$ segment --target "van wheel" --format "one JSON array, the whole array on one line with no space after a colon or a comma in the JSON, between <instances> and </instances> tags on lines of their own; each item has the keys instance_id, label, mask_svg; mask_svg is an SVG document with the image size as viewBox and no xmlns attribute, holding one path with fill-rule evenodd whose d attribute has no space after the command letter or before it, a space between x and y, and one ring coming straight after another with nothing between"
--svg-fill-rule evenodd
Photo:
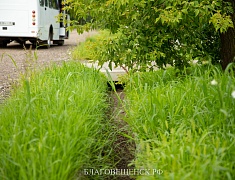
<instances>
[{"instance_id":1,"label":"van wheel","mask_svg":"<svg viewBox=\"0 0 235 180\"><path fill-rule=\"evenodd\" d=\"M31 47L36 49L37 48L39 44L37 40L33 41L30 41L32 45L33 46Z\"/></svg>"},{"instance_id":2,"label":"van wheel","mask_svg":"<svg viewBox=\"0 0 235 180\"><path fill-rule=\"evenodd\" d=\"M8 43L4 41L3 41L1 42L0 43L0 47L2 48L6 48Z\"/></svg>"},{"instance_id":3,"label":"van wheel","mask_svg":"<svg viewBox=\"0 0 235 180\"><path fill-rule=\"evenodd\" d=\"M64 44L64 40L54 40L53 43L58 45L59 46L63 46Z\"/></svg>"},{"instance_id":4,"label":"van wheel","mask_svg":"<svg viewBox=\"0 0 235 180\"><path fill-rule=\"evenodd\" d=\"M26 44L26 41L23 41L19 44L25 48Z\"/></svg>"},{"instance_id":5,"label":"van wheel","mask_svg":"<svg viewBox=\"0 0 235 180\"><path fill-rule=\"evenodd\" d=\"M51 38L52 34L50 32L48 38L46 45L46 49L47 47L49 49L51 45L52 36Z\"/></svg>"}]
</instances>

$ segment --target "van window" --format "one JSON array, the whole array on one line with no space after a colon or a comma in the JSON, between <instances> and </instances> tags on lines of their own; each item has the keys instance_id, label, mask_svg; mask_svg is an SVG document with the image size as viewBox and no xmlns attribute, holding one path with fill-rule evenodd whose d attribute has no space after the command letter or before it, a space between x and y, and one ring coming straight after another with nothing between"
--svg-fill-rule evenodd
<instances>
[{"instance_id":1,"label":"van window","mask_svg":"<svg viewBox=\"0 0 235 180\"><path fill-rule=\"evenodd\" d=\"M39 0L40 6L44 6L44 0Z\"/></svg>"},{"instance_id":2,"label":"van window","mask_svg":"<svg viewBox=\"0 0 235 180\"><path fill-rule=\"evenodd\" d=\"M45 6L49 7L48 6L48 0L45 0Z\"/></svg>"},{"instance_id":3,"label":"van window","mask_svg":"<svg viewBox=\"0 0 235 180\"><path fill-rule=\"evenodd\" d=\"M58 0L49 0L49 7L55 9L59 10L57 9L59 9L59 5Z\"/></svg>"}]
</instances>

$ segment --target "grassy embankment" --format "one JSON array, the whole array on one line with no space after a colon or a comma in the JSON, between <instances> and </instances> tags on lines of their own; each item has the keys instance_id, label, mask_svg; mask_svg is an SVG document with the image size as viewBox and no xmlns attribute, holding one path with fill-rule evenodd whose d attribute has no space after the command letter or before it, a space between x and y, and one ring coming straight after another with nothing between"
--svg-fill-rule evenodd
<instances>
[{"instance_id":1,"label":"grassy embankment","mask_svg":"<svg viewBox=\"0 0 235 180\"><path fill-rule=\"evenodd\" d=\"M153 175L144 174L137 179L235 179L235 157L235 121L235 98L234 100L235 82L234 75L222 72L218 68L211 66L197 66L189 68L188 75L177 75L175 70L171 68L150 73L137 73L128 77L125 90L126 96L125 102L126 120L132 129L135 135L134 139L137 146L134 163L136 169L150 170ZM70 179L78 175L79 171L87 167L101 169L109 168L112 160L109 155L110 149L110 140L113 135L108 131L107 120L104 123L107 104L104 84L106 80L95 70L89 70L77 64L64 64L61 68L53 67L25 79L5 105L0 108L0 160L0 179Z\"/></svg>"},{"instance_id":2,"label":"grassy embankment","mask_svg":"<svg viewBox=\"0 0 235 180\"><path fill-rule=\"evenodd\" d=\"M147 179L219 179L235 179L235 97L233 97L235 92L235 76L228 73L224 73L214 67L192 67L189 75L181 76L176 76L174 69L160 70L156 72L150 73L137 74L132 76L125 89L126 95L126 120L133 130L136 135L135 140L137 145L135 165L137 169L140 168L150 169L153 175ZM145 179L141 175L138 179ZM152 172L158 170L158 172Z\"/></svg>"},{"instance_id":3,"label":"grassy embankment","mask_svg":"<svg viewBox=\"0 0 235 180\"><path fill-rule=\"evenodd\" d=\"M211 65L202 66L198 65L187 69L187 73L179 76L174 68L169 68L166 70L160 70L156 72L138 73L128 76L125 89L126 96L125 103L126 115L125 119L133 130L135 142L137 147L135 155L136 159L134 162L136 169L143 169L150 170L151 175L143 171L143 175L138 177L138 179L228 179L235 179L235 92L235 81L234 74L229 74L228 71L224 72L217 68ZM97 43L102 44L102 40L97 41L96 37L92 37L92 39L82 45L73 53L84 52L82 48L87 46L92 49L93 54L95 54ZM79 59L94 59L89 51L86 58L86 53Z\"/></svg>"},{"instance_id":4,"label":"grassy embankment","mask_svg":"<svg viewBox=\"0 0 235 180\"><path fill-rule=\"evenodd\" d=\"M87 168L102 169L113 167L112 150L111 145L115 138L113 137L115 132L111 132L109 122L106 118L108 105L107 100L106 78L96 70L91 69L84 67L78 63L72 62L64 63L61 67L53 66L24 78L19 84L13 92L11 97L4 104L0 106L0 179L25 179L37 179L58 180L73 179L84 174L83 170Z\"/></svg>"}]
</instances>

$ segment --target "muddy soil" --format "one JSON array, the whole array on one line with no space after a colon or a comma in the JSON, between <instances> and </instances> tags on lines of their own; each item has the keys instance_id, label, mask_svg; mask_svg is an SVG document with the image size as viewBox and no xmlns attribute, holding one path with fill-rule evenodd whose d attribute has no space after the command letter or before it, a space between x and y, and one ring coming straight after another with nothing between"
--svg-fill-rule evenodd
<instances>
[{"instance_id":1,"label":"muddy soil","mask_svg":"<svg viewBox=\"0 0 235 180\"><path fill-rule=\"evenodd\" d=\"M115 159L116 163L117 161L116 169L120 170L121 169L129 170L134 168L135 167L131 164L134 159L135 148L135 144L134 141L122 135L122 134L126 134L131 137L133 137L133 133L132 135L131 132L130 128L126 122L124 121L125 113L124 109L123 104L122 104L125 97L125 94L122 88L118 88L116 93L112 91L110 93L111 103L111 107L112 117L111 119L114 124L118 130L119 133L115 142L114 143L114 150L117 155ZM116 176L115 180L116 179L121 180L133 180L136 178L126 175L124 176Z\"/></svg>"}]
</instances>

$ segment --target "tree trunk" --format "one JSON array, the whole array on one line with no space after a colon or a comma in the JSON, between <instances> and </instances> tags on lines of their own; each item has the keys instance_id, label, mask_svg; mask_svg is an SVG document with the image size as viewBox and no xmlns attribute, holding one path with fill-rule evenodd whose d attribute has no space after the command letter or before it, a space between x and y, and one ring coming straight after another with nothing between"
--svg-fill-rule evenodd
<instances>
[{"instance_id":1,"label":"tree trunk","mask_svg":"<svg viewBox=\"0 0 235 180\"><path fill-rule=\"evenodd\" d=\"M235 62L234 57L235 59L235 28L229 28L225 33L221 33L220 35L221 43L221 64L223 69L225 70L228 64L232 62ZM232 5L234 11L232 15L231 13L231 17L234 25L235 27L235 4L234 0L225 0L226 2L230 2Z\"/></svg>"}]
</instances>

